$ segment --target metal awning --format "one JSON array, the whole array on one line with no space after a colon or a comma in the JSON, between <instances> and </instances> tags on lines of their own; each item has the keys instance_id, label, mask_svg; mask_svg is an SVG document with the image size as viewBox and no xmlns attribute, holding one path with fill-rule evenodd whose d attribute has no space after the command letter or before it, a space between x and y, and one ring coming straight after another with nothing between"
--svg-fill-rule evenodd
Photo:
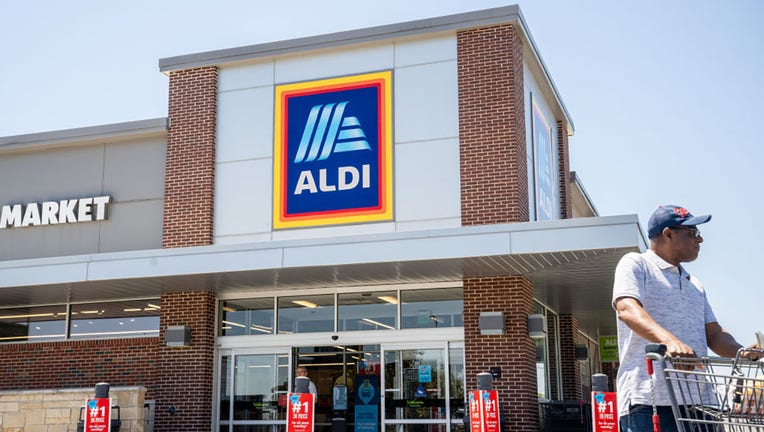
<instances>
[{"instance_id":1,"label":"metal awning","mask_svg":"<svg viewBox=\"0 0 764 432\"><path fill-rule=\"evenodd\" d=\"M459 281L466 277L524 275L534 282L536 299L561 313L573 313L578 317L580 329L591 335L615 332L615 319L610 304L613 271L618 260L625 252L644 250L646 244L636 215L506 224L340 237L138 251L7 261L0 263L0 303L3 307L78 302L88 302L157 296L169 292L206 290L224 295L262 290L288 290L316 288Z\"/></svg>"}]
</instances>

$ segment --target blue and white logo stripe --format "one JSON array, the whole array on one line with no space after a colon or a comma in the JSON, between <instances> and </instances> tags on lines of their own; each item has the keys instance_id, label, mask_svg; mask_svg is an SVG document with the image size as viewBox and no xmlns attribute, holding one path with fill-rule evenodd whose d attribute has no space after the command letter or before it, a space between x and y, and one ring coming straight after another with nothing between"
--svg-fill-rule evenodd
<instances>
[{"instance_id":1,"label":"blue and white logo stripe","mask_svg":"<svg viewBox=\"0 0 764 432\"><path fill-rule=\"evenodd\" d=\"M294 163L308 162L324 160L334 153L371 149L358 119L353 116L343 116L348 101L337 103L332 103L321 105L316 105L311 108L295 158Z\"/></svg>"}]
</instances>

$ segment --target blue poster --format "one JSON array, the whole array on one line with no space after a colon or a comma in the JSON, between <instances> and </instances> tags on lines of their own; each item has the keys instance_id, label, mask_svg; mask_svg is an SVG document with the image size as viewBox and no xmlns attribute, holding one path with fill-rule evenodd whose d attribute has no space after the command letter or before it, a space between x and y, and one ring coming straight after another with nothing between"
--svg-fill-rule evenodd
<instances>
[{"instance_id":1,"label":"blue poster","mask_svg":"<svg viewBox=\"0 0 764 432\"><path fill-rule=\"evenodd\" d=\"M431 366L429 365L421 365L419 366L418 367L418 376L419 374L418 381L421 383L431 383L432 381L432 377Z\"/></svg>"},{"instance_id":2,"label":"blue poster","mask_svg":"<svg viewBox=\"0 0 764 432\"><path fill-rule=\"evenodd\" d=\"M355 378L355 432L379 432L379 412L380 396L379 377L375 375L357 375Z\"/></svg>"}]
</instances>

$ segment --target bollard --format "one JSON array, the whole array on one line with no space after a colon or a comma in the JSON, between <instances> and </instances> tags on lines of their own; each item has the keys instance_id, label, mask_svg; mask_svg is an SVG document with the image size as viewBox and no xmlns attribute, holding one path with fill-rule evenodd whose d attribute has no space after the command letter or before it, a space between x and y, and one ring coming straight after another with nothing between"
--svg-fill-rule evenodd
<instances>
[{"instance_id":1,"label":"bollard","mask_svg":"<svg viewBox=\"0 0 764 432\"><path fill-rule=\"evenodd\" d=\"M493 378L491 374L487 372L482 372L477 374L477 390L492 390L492 380Z\"/></svg>"},{"instance_id":2,"label":"bollard","mask_svg":"<svg viewBox=\"0 0 764 432\"><path fill-rule=\"evenodd\" d=\"M101 382L102 383L97 383L95 386L95 398L108 398L109 396L110 385L109 383Z\"/></svg>"},{"instance_id":3,"label":"bollard","mask_svg":"<svg viewBox=\"0 0 764 432\"><path fill-rule=\"evenodd\" d=\"M600 392L608 392L608 377L604 374L599 373L592 375L592 390Z\"/></svg>"},{"instance_id":4,"label":"bollard","mask_svg":"<svg viewBox=\"0 0 764 432\"><path fill-rule=\"evenodd\" d=\"M295 387L294 392L297 393L309 393L309 386L310 380L308 377L304 377L300 376L302 377L296 377L295 380Z\"/></svg>"}]
</instances>

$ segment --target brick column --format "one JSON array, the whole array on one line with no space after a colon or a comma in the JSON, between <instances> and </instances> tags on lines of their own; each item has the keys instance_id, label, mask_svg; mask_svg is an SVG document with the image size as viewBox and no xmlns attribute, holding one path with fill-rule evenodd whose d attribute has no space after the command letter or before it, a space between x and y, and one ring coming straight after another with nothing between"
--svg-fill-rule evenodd
<instances>
[{"instance_id":1,"label":"brick column","mask_svg":"<svg viewBox=\"0 0 764 432\"><path fill-rule=\"evenodd\" d=\"M558 172L560 195L560 208L561 218L565 219L573 217L572 206L572 202L569 196L570 175L569 160L569 151L567 130L564 122L558 120L557 125L557 147L559 164L558 168Z\"/></svg>"},{"instance_id":2,"label":"brick column","mask_svg":"<svg viewBox=\"0 0 764 432\"><path fill-rule=\"evenodd\" d=\"M601 373L605 374L608 378L608 387L609 391L616 392L616 380L619 363L617 362L603 362L601 365Z\"/></svg>"},{"instance_id":3,"label":"brick column","mask_svg":"<svg viewBox=\"0 0 764 432\"><path fill-rule=\"evenodd\" d=\"M575 356L575 347L578 334L578 319L573 315L563 313L560 317L560 354L563 392L562 397L566 400L577 400L581 399L581 388L580 371Z\"/></svg>"},{"instance_id":4,"label":"brick column","mask_svg":"<svg viewBox=\"0 0 764 432\"><path fill-rule=\"evenodd\" d=\"M168 248L207 245L212 244L213 234L216 113L218 71L216 67L203 67L178 71L170 73L169 94L169 125L167 143L163 224L163 247Z\"/></svg>"},{"instance_id":5,"label":"brick column","mask_svg":"<svg viewBox=\"0 0 764 432\"><path fill-rule=\"evenodd\" d=\"M215 329L215 294L206 292L164 294L161 299L160 345L158 357L157 390L155 431L208 432L212 423L213 373ZM167 347L165 340L166 329L171 325L185 325L191 328L191 344L187 347ZM171 415L168 411L171 406L177 407L175 414Z\"/></svg>"},{"instance_id":6,"label":"brick column","mask_svg":"<svg viewBox=\"0 0 764 432\"><path fill-rule=\"evenodd\" d=\"M488 372L491 366L501 367L502 379L494 380L493 386L499 393L501 414L506 421L503 430L536 432L538 428L538 410L535 356L535 344L528 334L527 318L533 311L533 287L530 281L522 276L464 279L464 325L466 369L466 386L469 391L477 388L476 375L481 372ZM480 335L478 321L480 312L503 312L505 317L505 335Z\"/></svg>"},{"instance_id":7,"label":"brick column","mask_svg":"<svg viewBox=\"0 0 764 432\"><path fill-rule=\"evenodd\" d=\"M529 221L529 210L526 151L526 136L524 98L522 44L515 28L511 25L494 26L461 31L457 35L461 194L461 217L463 226Z\"/></svg>"}]
</instances>

